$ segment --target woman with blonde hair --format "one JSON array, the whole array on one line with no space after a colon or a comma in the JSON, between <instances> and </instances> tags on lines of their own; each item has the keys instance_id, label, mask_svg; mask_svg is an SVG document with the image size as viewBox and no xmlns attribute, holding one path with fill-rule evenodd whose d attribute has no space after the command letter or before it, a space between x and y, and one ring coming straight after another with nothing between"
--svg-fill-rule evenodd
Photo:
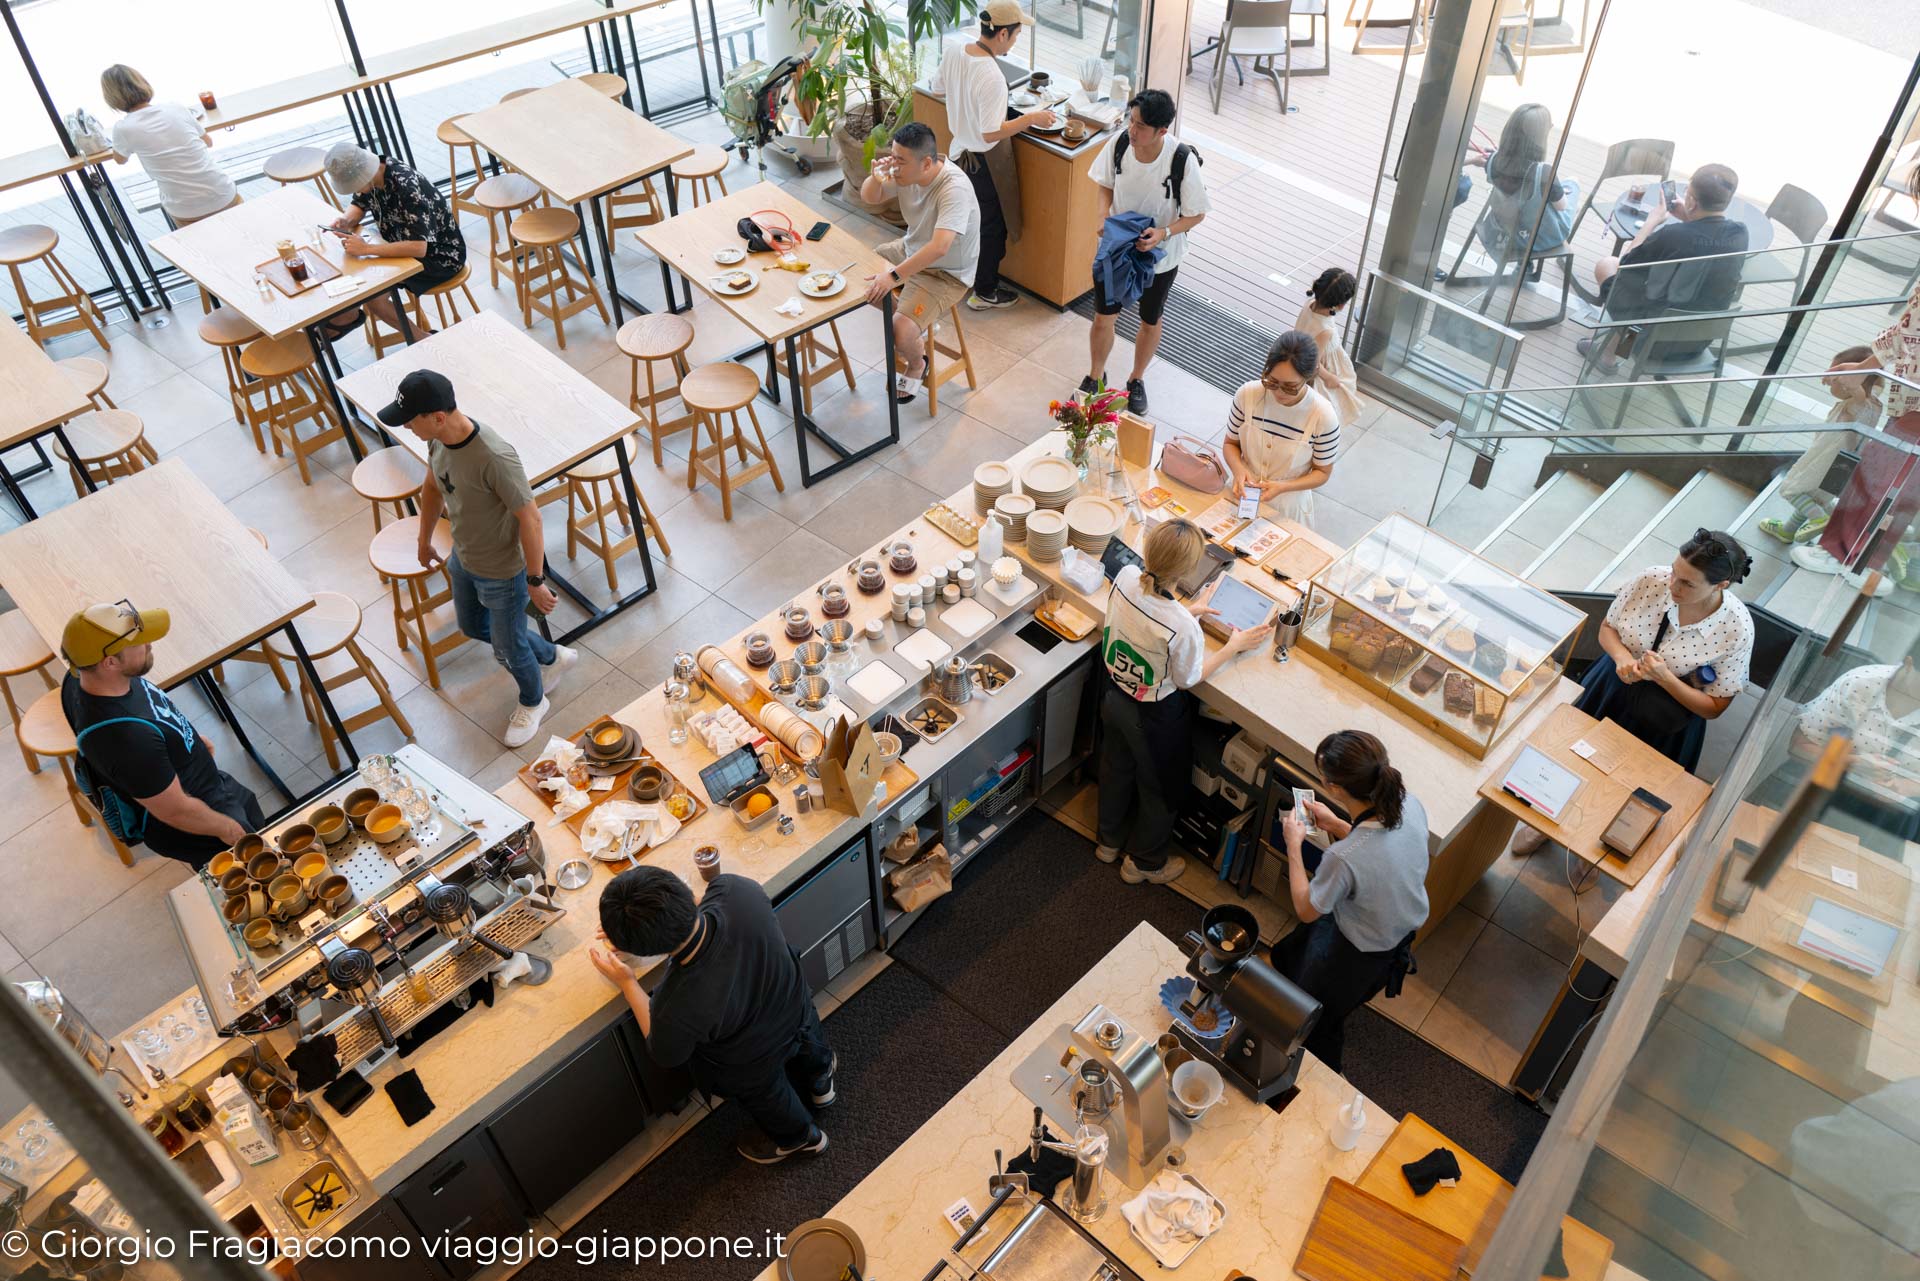
<instances>
[{"instance_id":1,"label":"woman with blonde hair","mask_svg":"<svg viewBox=\"0 0 1920 1281\"><path fill-rule=\"evenodd\" d=\"M1104 740L1099 762L1098 859L1109 864L1121 859L1121 879L1130 884L1172 882L1184 871L1185 859L1168 855L1178 802L1189 777L1194 699L1188 691L1238 654L1260 646L1272 627L1236 631L1210 655L1197 617L1214 613L1201 599L1184 606L1172 597L1176 585L1199 565L1205 553L1206 536L1190 521L1175 519L1158 526L1145 539L1145 567L1127 566L1115 577L1102 632L1101 655L1109 679L1100 703Z\"/></svg>"},{"instance_id":2,"label":"woman with blonde hair","mask_svg":"<svg viewBox=\"0 0 1920 1281\"><path fill-rule=\"evenodd\" d=\"M104 102L123 116L112 127L111 138L115 161L122 164L136 156L155 183L163 212L175 227L195 222L241 202L235 183L214 162L209 151L213 143L203 127L186 108L176 104L155 104L151 85L136 69L117 63L101 73L100 82Z\"/></svg>"}]
</instances>

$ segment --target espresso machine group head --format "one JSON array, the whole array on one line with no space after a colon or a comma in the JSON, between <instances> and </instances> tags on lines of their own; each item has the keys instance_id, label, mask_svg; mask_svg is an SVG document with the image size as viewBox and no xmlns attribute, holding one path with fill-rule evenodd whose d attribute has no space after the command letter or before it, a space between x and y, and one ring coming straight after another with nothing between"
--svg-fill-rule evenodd
<instances>
[{"instance_id":1,"label":"espresso machine group head","mask_svg":"<svg viewBox=\"0 0 1920 1281\"><path fill-rule=\"evenodd\" d=\"M1174 1034L1195 1057L1212 1064L1256 1101L1264 1103L1293 1086L1302 1058L1304 1042L1322 1012L1321 1004L1277 971L1268 960L1258 955L1258 924L1252 913L1236 904L1224 904L1207 911L1199 931L1187 933L1184 942L1193 989L1179 1009L1187 1022L1175 1021ZM1212 1029L1226 1029L1216 1036L1197 1035L1191 1028Z\"/></svg>"}]
</instances>

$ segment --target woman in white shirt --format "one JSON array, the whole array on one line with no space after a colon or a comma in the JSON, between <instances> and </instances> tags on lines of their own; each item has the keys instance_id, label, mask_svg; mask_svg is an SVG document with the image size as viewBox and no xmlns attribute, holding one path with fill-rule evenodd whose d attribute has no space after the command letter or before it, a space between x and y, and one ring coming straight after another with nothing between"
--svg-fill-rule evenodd
<instances>
[{"instance_id":1,"label":"woman in white shirt","mask_svg":"<svg viewBox=\"0 0 1920 1281\"><path fill-rule=\"evenodd\" d=\"M154 104L152 87L138 71L117 63L102 73L100 81L104 102L123 116L113 127L111 140L116 161L123 164L136 156L156 185L162 209L174 227L183 226L242 202L234 182L212 161L210 137L187 109L176 104Z\"/></svg>"},{"instance_id":2,"label":"woman in white shirt","mask_svg":"<svg viewBox=\"0 0 1920 1281\"><path fill-rule=\"evenodd\" d=\"M1357 392L1357 374L1339 338L1335 323L1338 313L1356 296L1357 284L1352 274L1338 267L1329 267L1310 286L1308 299L1296 319L1295 328L1312 335L1319 356L1312 386L1332 405L1341 422L1353 423L1363 408Z\"/></svg>"},{"instance_id":3,"label":"woman in white shirt","mask_svg":"<svg viewBox=\"0 0 1920 1281\"><path fill-rule=\"evenodd\" d=\"M1833 798L1836 807L1904 840L1920 839L1920 808L1913 803L1920 795L1920 672L1916 672L1912 654L1898 664L1870 664L1849 669L1802 709L1790 742L1791 753L1805 761L1816 758L1836 731L1851 736L1854 756L1845 787Z\"/></svg>"},{"instance_id":4,"label":"woman in white shirt","mask_svg":"<svg viewBox=\"0 0 1920 1281\"><path fill-rule=\"evenodd\" d=\"M1206 536L1190 521L1173 519L1155 528L1144 541L1145 567L1127 566L1116 576L1109 597L1100 651L1109 678L1100 703L1104 739L1098 769L1098 859L1109 864L1124 857L1120 875L1128 884L1172 882L1184 871L1185 859L1168 855L1179 798L1189 779L1194 700L1188 691L1236 655L1256 647L1272 632L1270 626L1236 632L1210 655L1197 617L1215 612L1199 600L1183 606L1172 597L1173 586L1197 567L1205 552Z\"/></svg>"},{"instance_id":5,"label":"woman in white shirt","mask_svg":"<svg viewBox=\"0 0 1920 1281\"><path fill-rule=\"evenodd\" d=\"M1312 491L1328 481L1339 452L1339 418L1332 405L1310 385L1318 367L1318 348L1312 334L1292 329L1280 335L1271 346L1261 379L1244 384L1235 394L1230 411L1224 451L1236 494L1257 485L1261 500L1274 515L1311 525Z\"/></svg>"}]
</instances>

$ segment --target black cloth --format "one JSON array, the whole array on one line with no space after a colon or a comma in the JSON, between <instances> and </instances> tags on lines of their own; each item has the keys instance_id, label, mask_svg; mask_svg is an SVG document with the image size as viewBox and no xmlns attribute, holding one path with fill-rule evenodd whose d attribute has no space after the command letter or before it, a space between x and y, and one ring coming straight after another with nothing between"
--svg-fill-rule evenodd
<instances>
[{"instance_id":1,"label":"black cloth","mask_svg":"<svg viewBox=\"0 0 1920 1281\"><path fill-rule=\"evenodd\" d=\"M423 270L401 283L401 287L417 296L423 294L428 290L443 284L457 276L463 264L443 265L423 265Z\"/></svg>"},{"instance_id":2,"label":"black cloth","mask_svg":"<svg viewBox=\"0 0 1920 1281\"><path fill-rule=\"evenodd\" d=\"M402 161L383 158L384 176L381 183L353 197L353 203L371 216L382 238L389 242L420 240L428 245L422 266L429 271L439 269L448 272L447 278L466 261L466 246L448 203L435 186Z\"/></svg>"},{"instance_id":3,"label":"black cloth","mask_svg":"<svg viewBox=\"0 0 1920 1281\"><path fill-rule=\"evenodd\" d=\"M265 826L265 816L253 792L218 768L210 748L190 720L161 690L143 678L133 678L126 694L109 698L88 693L71 672L62 680L61 697L65 717L77 736L84 735L79 749L90 773L134 802L160 794L178 779L184 792L253 831ZM148 813L139 839L157 854L199 867L227 846L219 838L175 829Z\"/></svg>"},{"instance_id":4,"label":"black cloth","mask_svg":"<svg viewBox=\"0 0 1920 1281\"><path fill-rule=\"evenodd\" d=\"M1443 1179L1458 1180L1463 1174L1456 1156L1450 1149L1439 1146L1417 1161L1403 1164L1401 1168L1408 1185L1417 1197L1425 1195Z\"/></svg>"},{"instance_id":5,"label":"black cloth","mask_svg":"<svg viewBox=\"0 0 1920 1281\"><path fill-rule=\"evenodd\" d=\"M1181 690L1154 702L1132 700L1107 678L1100 710L1104 740L1099 753L1097 834L1100 845L1120 849L1142 871L1156 871L1166 864L1178 812L1190 785L1194 699L1189 691Z\"/></svg>"},{"instance_id":6,"label":"black cloth","mask_svg":"<svg viewBox=\"0 0 1920 1281\"><path fill-rule=\"evenodd\" d=\"M1008 245L1008 229L996 187L984 157L977 157L971 168L961 166L974 191L980 211L981 225L978 262L973 283L973 293L984 296L996 293L1000 285L1000 267Z\"/></svg>"},{"instance_id":7,"label":"black cloth","mask_svg":"<svg viewBox=\"0 0 1920 1281\"><path fill-rule=\"evenodd\" d=\"M372 1089L362 1074L356 1070L350 1070L343 1073L323 1090L322 1097L341 1116L349 1116L371 1096Z\"/></svg>"},{"instance_id":8,"label":"black cloth","mask_svg":"<svg viewBox=\"0 0 1920 1281\"><path fill-rule=\"evenodd\" d=\"M1613 719L1648 745L1691 772L1699 762L1703 749L1707 723L1703 717L1689 711L1679 729L1664 733L1653 733L1631 723L1629 704L1634 687L1620 679L1613 658L1604 652L1588 669L1581 681L1582 691L1574 706L1597 719Z\"/></svg>"},{"instance_id":9,"label":"black cloth","mask_svg":"<svg viewBox=\"0 0 1920 1281\"><path fill-rule=\"evenodd\" d=\"M1331 914L1299 927L1272 947L1271 958L1278 971L1322 1004L1322 1011L1303 1046L1335 1072L1343 1071L1344 1023L1348 1016L1384 988L1402 948L1376 952L1361 952L1337 927Z\"/></svg>"},{"instance_id":10,"label":"black cloth","mask_svg":"<svg viewBox=\"0 0 1920 1281\"><path fill-rule=\"evenodd\" d=\"M1178 266L1167 271L1156 273L1153 282L1139 300L1139 317L1141 325L1158 325L1161 321L1167 300L1179 271ZM1097 272L1093 276L1096 311L1102 315L1117 315L1124 309L1125 303L1110 301L1105 297L1101 275Z\"/></svg>"},{"instance_id":11,"label":"black cloth","mask_svg":"<svg viewBox=\"0 0 1920 1281\"><path fill-rule=\"evenodd\" d=\"M422 1121L435 1110L435 1105L426 1091L416 1071L410 1070L397 1076L384 1087L387 1094L404 1124L410 1127Z\"/></svg>"},{"instance_id":12,"label":"black cloth","mask_svg":"<svg viewBox=\"0 0 1920 1281\"><path fill-rule=\"evenodd\" d=\"M1024 1150L1006 1164L1008 1173L1027 1173L1030 1189L1043 1196L1050 1195L1057 1185L1071 1176L1075 1163L1073 1159L1055 1150L1043 1147L1037 1160L1030 1157ZM1058 1140L1049 1130L1047 1138Z\"/></svg>"},{"instance_id":13,"label":"black cloth","mask_svg":"<svg viewBox=\"0 0 1920 1281\"><path fill-rule=\"evenodd\" d=\"M332 1084L341 1075L337 1051L337 1039L332 1033L318 1033L303 1040L285 1056L286 1065L295 1072L297 1088L304 1093L311 1093Z\"/></svg>"}]
</instances>

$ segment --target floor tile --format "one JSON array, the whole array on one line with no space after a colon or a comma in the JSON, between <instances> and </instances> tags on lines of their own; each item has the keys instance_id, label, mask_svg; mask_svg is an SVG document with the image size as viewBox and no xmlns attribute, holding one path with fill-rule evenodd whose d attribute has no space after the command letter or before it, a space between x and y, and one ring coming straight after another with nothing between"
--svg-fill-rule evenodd
<instances>
[{"instance_id":1,"label":"floor tile","mask_svg":"<svg viewBox=\"0 0 1920 1281\"><path fill-rule=\"evenodd\" d=\"M121 341L122 335L115 335L113 350L95 355L108 365L109 375L106 392L115 402L125 406L127 399L180 373L189 361L176 361L142 340L143 335L128 331L123 336L131 341Z\"/></svg>"},{"instance_id":2,"label":"floor tile","mask_svg":"<svg viewBox=\"0 0 1920 1281\"><path fill-rule=\"evenodd\" d=\"M502 732L519 702L517 685L510 673L496 661L491 646L476 643L464 646L441 667L441 695L474 724ZM552 676L544 691L554 709L570 701L612 669L599 655L581 647L575 665L563 675ZM554 732L563 732L573 726L559 726ZM551 669L543 669L544 682Z\"/></svg>"},{"instance_id":3,"label":"floor tile","mask_svg":"<svg viewBox=\"0 0 1920 1281\"><path fill-rule=\"evenodd\" d=\"M1519 861L1519 874L1495 910L1491 920L1564 964L1571 963L1581 938L1593 929L1610 905L1624 891L1620 884L1556 845L1549 844ZM1578 895L1570 888L1569 879L1582 890Z\"/></svg>"},{"instance_id":4,"label":"floor tile","mask_svg":"<svg viewBox=\"0 0 1920 1281\"><path fill-rule=\"evenodd\" d=\"M937 492L917 484L887 469L867 476L808 523L807 529L832 543L850 557L872 551L882 540L924 513L929 506L947 496L947 491Z\"/></svg>"},{"instance_id":5,"label":"floor tile","mask_svg":"<svg viewBox=\"0 0 1920 1281\"><path fill-rule=\"evenodd\" d=\"M1507 1083L1560 986L1565 970L1547 955L1495 925L1482 929L1463 961L1418 1029L1421 1036L1453 1057L1501 1084Z\"/></svg>"},{"instance_id":6,"label":"floor tile","mask_svg":"<svg viewBox=\"0 0 1920 1281\"><path fill-rule=\"evenodd\" d=\"M1388 999L1383 992L1369 1002L1373 1008L1409 1028L1417 1030L1438 1001L1441 994L1456 973L1487 923L1482 918L1457 906L1416 949L1418 971L1405 979L1400 996Z\"/></svg>"},{"instance_id":7,"label":"floor tile","mask_svg":"<svg viewBox=\"0 0 1920 1281\"><path fill-rule=\"evenodd\" d=\"M963 413L947 427L923 439L914 450L886 460L888 469L936 493L946 494L968 483L975 467L981 462L1008 458L1021 450L1023 443Z\"/></svg>"},{"instance_id":8,"label":"floor tile","mask_svg":"<svg viewBox=\"0 0 1920 1281\"><path fill-rule=\"evenodd\" d=\"M820 579L845 567L849 553L806 529L797 529L718 588L717 595L751 617L761 617L789 602L810 595L810 588Z\"/></svg>"},{"instance_id":9,"label":"floor tile","mask_svg":"<svg viewBox=\"0 0 1920 1281\"><path fill-rule=\"evenodd\" d=\"M289 467L274 474L227 504L232 512L244 523L266 534L273 554L284 558L351 519L370 543L373 531L370 506L348 487L329 474L316 473L317 485L303 484L296 469Z\"/></svg>"},{"instance_id":10,"label":"floor tile","mask_svg":"<svg viewBox=\"0 0 1920 1281\"><path fill-rule=\"evenodd\" d=\"M635 653L620 663L620 669L651 686L667 679L675 652L697 653L701 646L738 633L754 621L756 616L750 616L715 594L708 596L654 633Z\"/></svg>"},{"instance_id":11,"label":"floor tile","mask_svg":"<svg viewBox=\"0 0 1920 1281\"><path fill-rule=\"evenodd\" d=\"M135 867L125 867L99 831L81 829L71 807L62 804L0 846L0 874L12 888L0 898L0 931L16 949L30 957L153 871L160 860L149 852L137 851ZM58 851L58 861L49 858L49 851Z\"/></svg>"},{"instance_id":12,"label":"floor tile","mask_svg":"<svg viewBox=\"0 0 1920 1281\"><path fill-rule=\"evenodd\" d=\"M1018 423L1029 422L1042 429L1052 426L1046 416L1049 400L1066 397L1074 392L1077 381L1031 359L1023 359L969 398L965 412L976 422L995 424L1012 436ZM933 485L929 488L951 489L952 485ZM970 472L958 473L963 481Z\"/></svg>"},{"instance_id":13,"label":"floor tile","mask_svg":"<svg viewBox=\"0 0 1920 1281\"><path fill-rule=\"evenodd\" d=\"M675 546L674 569L701 583L716 584L726 581L741 568L774 547L797 528L795 523L767 509L754 499L737 491L733 496L731 521L724 518L720 494L710 485L705 485L673 509L681 524L696 527L698 532Z\"/></svg>"},{"instance_id":14,"label":"floor tile","mask_svg":"<svg viewBox=\"0 0 1920 1281\"><path fill-rule=\"evenodd\" d=\"M1412 513L1423 519L1433 500L1435 478L1431 460L1405 446L1371 432L1337 462L1327 483L1316 494L1331 498L1377 520L1396 511Z\"/></svg>"},{"instance_id":15,"label":"floor tile","mask_svg":"<svg viewBox=\"0 0 1920 1281\"><path fill-rule=\"evenodd\" d=\"M256 450L247 429L235 424L229 416L162 456L183 460L215 495L229 504L266 479L293 466L291 457Z\"/></svg>"},{"instance_id":16,"label":"floor tile","mask_svg":"<svg viewBox=\"0 0 1920 1281\"><path fill-rule=\"evenodd\" d=\"M39 773L30 772L15 746L9 731L8 740L0 744L0 840L11 838L57 809L69 806L63 776L57 764L51 761L42 761ZM23 684L21 694L28 692Z\"/></svg>"},{"instance_id":17,"label":"floor tile","mask_svg":"<svg viewBox=\"0 0 1920 1281\"><path fill-rule=\"evenodd\" d=\"M125 892L30 955L34 967L51 978L97 1028L118 1031L130 1026L195 982L185 951L181 949L166 894L192 875L184 864L159 859L160 866L127 888Z\"/></svg>"},{"instance_id":18,"label":"floor tile","mask_svg":"<svg viewBox=\"0 0 1920 1281\"><path fill-rule=\"evenodd\" d=\"M232 425L231 406L225 396L210 389L198 379L184 372L170 370L160 381L126 397L114 396L118 406L141 417L147 442L164 456L223 422Z\"/></svg>"},{"instance_id":19,"label":"floor tile","mask_svg":"<svg viewBox=\"0 0 1920 1281\"><path fill-rule=\"evenodd\" d=\"M678 619L710 594L708 589L681 572L662 563L656 563L656 592L599 625L578 642L617 667L623 667L660 631ZM688 530L685 536L697 538L698 532Z\"/></svg>"}]
</instances>

